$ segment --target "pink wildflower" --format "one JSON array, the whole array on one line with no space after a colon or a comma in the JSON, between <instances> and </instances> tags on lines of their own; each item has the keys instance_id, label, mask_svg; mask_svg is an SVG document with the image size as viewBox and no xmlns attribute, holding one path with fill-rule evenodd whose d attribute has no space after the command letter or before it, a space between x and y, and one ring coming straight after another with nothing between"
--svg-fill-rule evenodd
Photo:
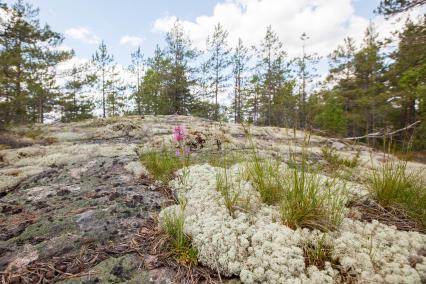
<instances>
[{"instance_id":1,"label":"pink wildflower","mask_svg":"<svg viewBox=\"0 0 426 284\"><path fill-rule=\"evenodd\" d=\"M189 147L185 147L184 151L185 155L189 155L190 153L190 148Z\"/></svg>"},{"instance_id":2,"label":"pink wildflower","mask_svg":"<svg viewBox=\"0 0 426 284\"><path fill-rule=\"evenodd\" d=\"M187 132L186 128L183 126L176 126L173 131L173 140L178 143L182 141L186 138Z\"/></svg>"}]
</instances>

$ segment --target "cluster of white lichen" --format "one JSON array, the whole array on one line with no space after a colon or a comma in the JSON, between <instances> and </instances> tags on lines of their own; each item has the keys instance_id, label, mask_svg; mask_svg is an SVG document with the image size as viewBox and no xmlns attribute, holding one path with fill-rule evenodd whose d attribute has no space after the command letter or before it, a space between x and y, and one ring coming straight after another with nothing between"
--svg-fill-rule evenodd
<instances>
[{"instance_id":1,"label":"cluster of white lichen","mask_svg":"<svg viewBox=\"0 0 426 284\"><path fill-rule=\"evenodd\" d=\"M237 212L232 218L224 204L222 195L216 190L216 173L224 170L205 165L193 165L186 171L184 179L178 178L170 183L186 200L185 217L185 232L192 237L193 243L198 251L199 261L224 275L236 275L245 283L332 283L341 280L338 269L327 261L322 271L314 266L306 267L303 246L307 241L314 242L325 237L332 248L332 258L341 265L341 270L357 278L361 283L419 283L426 278L426 258L416 253L426 245L426 236L418 233L397 231L395 228L374 222L370 224L346 219L337 231L324 234L314 230L301 229L293 230L283 225L280 220L278 208L261 204L253 189L243 180L239 189L252 192L256 204L249 211L243 210ZM227 171L239 182L239 166L235 166ZM178 206L171 206L161 212L160 219L167 211L180 210ZM418 263L409 265L412 256L417 256Z\"/></svg>"}]
</instances>

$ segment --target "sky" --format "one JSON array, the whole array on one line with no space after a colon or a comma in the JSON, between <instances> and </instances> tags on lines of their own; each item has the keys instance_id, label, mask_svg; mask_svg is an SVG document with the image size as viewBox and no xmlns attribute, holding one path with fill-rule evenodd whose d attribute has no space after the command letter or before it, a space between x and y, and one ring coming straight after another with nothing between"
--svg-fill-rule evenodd
<instances>
[{"instance_id":1,"label":"sky","mask_svg":"<svg viewBox=\"0 0 426 284\"><path fill-rule=\"evenodd\" d=\"M381 0L153 0L26 0L40 9L40 18L42 23L48 23L54 31L64 33L65 39L61 48L66 49L74 49L76 56L63 66L70 67L74 64L88 62L102 39L106 42L109 51L113 54L125 81L129 82L133 77L125 70L131 61L130 55L139 45L146 57L151 56L157 44L164 45L164 36L178 18L196 47L204 50L207 36L212 33L214 27L219 21L229 33L229 42L231 46L235 45L240 36L247 46L259 44L265 34L266 28L270 24L284 44L284 48L290 57L300 56L302 49L301 34L305 33L310 37L306 42L307 53L315 53L324 58L348 36L353 37L358 44L362 43L365 29L371 21L382 38L389 36L391 32L402 27L404 21L386 20L373 12ZM323 59L318 66L319 78L325 78L328 67L327 60ZM4 0L8 5L15 1ZM420 15L420 11L414 11L414 15Z\"/></svg>"},{"instance_id":2,"label":"sky","mask_svg":"<svg viewBox=\"0 0 426 284\"><path fill-rule=\"evenodd\" d=\"M241 37L249 44L255 44L264 34L267 25L271 24L283 41L290 54L297 53L301 44L299 38L302 32L306 32L310 38L307 45L312 44L312 50L321 54L328 52L345 36L352 34L355 38L359 38L369 20L377 17L372 13L380 0L262 0L178 0L158 0L154 1L140 0L29 0L33 5L39 7L41 21L49 24L53 29L65 35L64 48L74 48L77 58L89 58L101 40L105 41L109 49L119 64L126 65L130 64L130 54L138 45L146 55L150 57L157 43L163 45L165 33L177 18L183 21L196 46L203 50L206 36L217 22L221 22L229 31L231 44ZM5 0L9 4L15 1Z\"/></svg>"}]
</instances>

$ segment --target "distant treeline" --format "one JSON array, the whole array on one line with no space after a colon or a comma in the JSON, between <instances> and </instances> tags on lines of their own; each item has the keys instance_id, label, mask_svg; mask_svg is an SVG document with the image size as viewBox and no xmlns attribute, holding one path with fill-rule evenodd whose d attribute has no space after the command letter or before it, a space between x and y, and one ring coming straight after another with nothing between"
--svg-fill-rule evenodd
<instances>
[{"instance_id":1,"label":"distant treeline","mask_svg":"<svg viewBox=\"0 0 426 284\"><path fill-rule=\"evenodd\" d=\"M208 39L206 51L202 52L194 48L181 23L177 21L166 36L164 47L157 46L152 57L146 59L139 48L131 54L132 63L129 69L136 82L132 87L123 83L116 64L105 43L101 43L88 64L75 65L64 73L57 68L58 64L73 58L74 52L60 49L64 37L46 25L40 25L37 9L21 0L9 6L0 1L0 7L5 13L0 25L0 123L3 127L12 124L45 122L46 114L54 111L63 122L74 121L91 117L97 108L103 117L125 114L176 114L200 116L216 120L227 120L237 122L249 122L259 125L288 127L296 129L318 129L333 136L362 136L368 133L403 128L417 121L422 121L416 129L400 132L401 137L394 137L400 140L407 136L414 137L414 148L422 149L426 148L426 16L415 21L407 21L403 30L398 32L398 42L380 42L372 24L367 28L363 42L359 47L350 36L328 56L330 66L329 75L320 83L315 71L319 56L305 52L307 34L300 35L304 46L300 57L292 58L288 56L282 43L272 28L268 27L262 41L255 47L247 47L240 38L236 46L232 47L228 45L228 33L219 22ZM388 16L425 4L426 0L383 0L377 11ZM220 99L226 93L233 103L223 106ZM94 93L100 94L101 99L94 100Z\"/></svg>"}]
</instances>

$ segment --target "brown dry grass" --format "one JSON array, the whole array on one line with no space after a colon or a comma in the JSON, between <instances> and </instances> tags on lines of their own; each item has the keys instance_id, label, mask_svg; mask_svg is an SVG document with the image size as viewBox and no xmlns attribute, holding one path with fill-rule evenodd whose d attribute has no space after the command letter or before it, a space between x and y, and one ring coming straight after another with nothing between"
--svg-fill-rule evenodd
<instances>
[{"instance_id":1,"label":"brown dry grass","mask_svg":"<svg viewBox=\"0 0 426 284\"><path fill-rule=\"evenodd\" d=\"M362 200L353 200L349 206L358 210L361 214L360 218L364 221L371 222L374 220L380 221L378 222L391 226L395 226L399 230L406 231L410 231L425 232L425 229L419 221L409 217L407 213L403 210L396 207L384 207L379 204L373 200L366 199Z\"/></svg>"}]
</instances>

